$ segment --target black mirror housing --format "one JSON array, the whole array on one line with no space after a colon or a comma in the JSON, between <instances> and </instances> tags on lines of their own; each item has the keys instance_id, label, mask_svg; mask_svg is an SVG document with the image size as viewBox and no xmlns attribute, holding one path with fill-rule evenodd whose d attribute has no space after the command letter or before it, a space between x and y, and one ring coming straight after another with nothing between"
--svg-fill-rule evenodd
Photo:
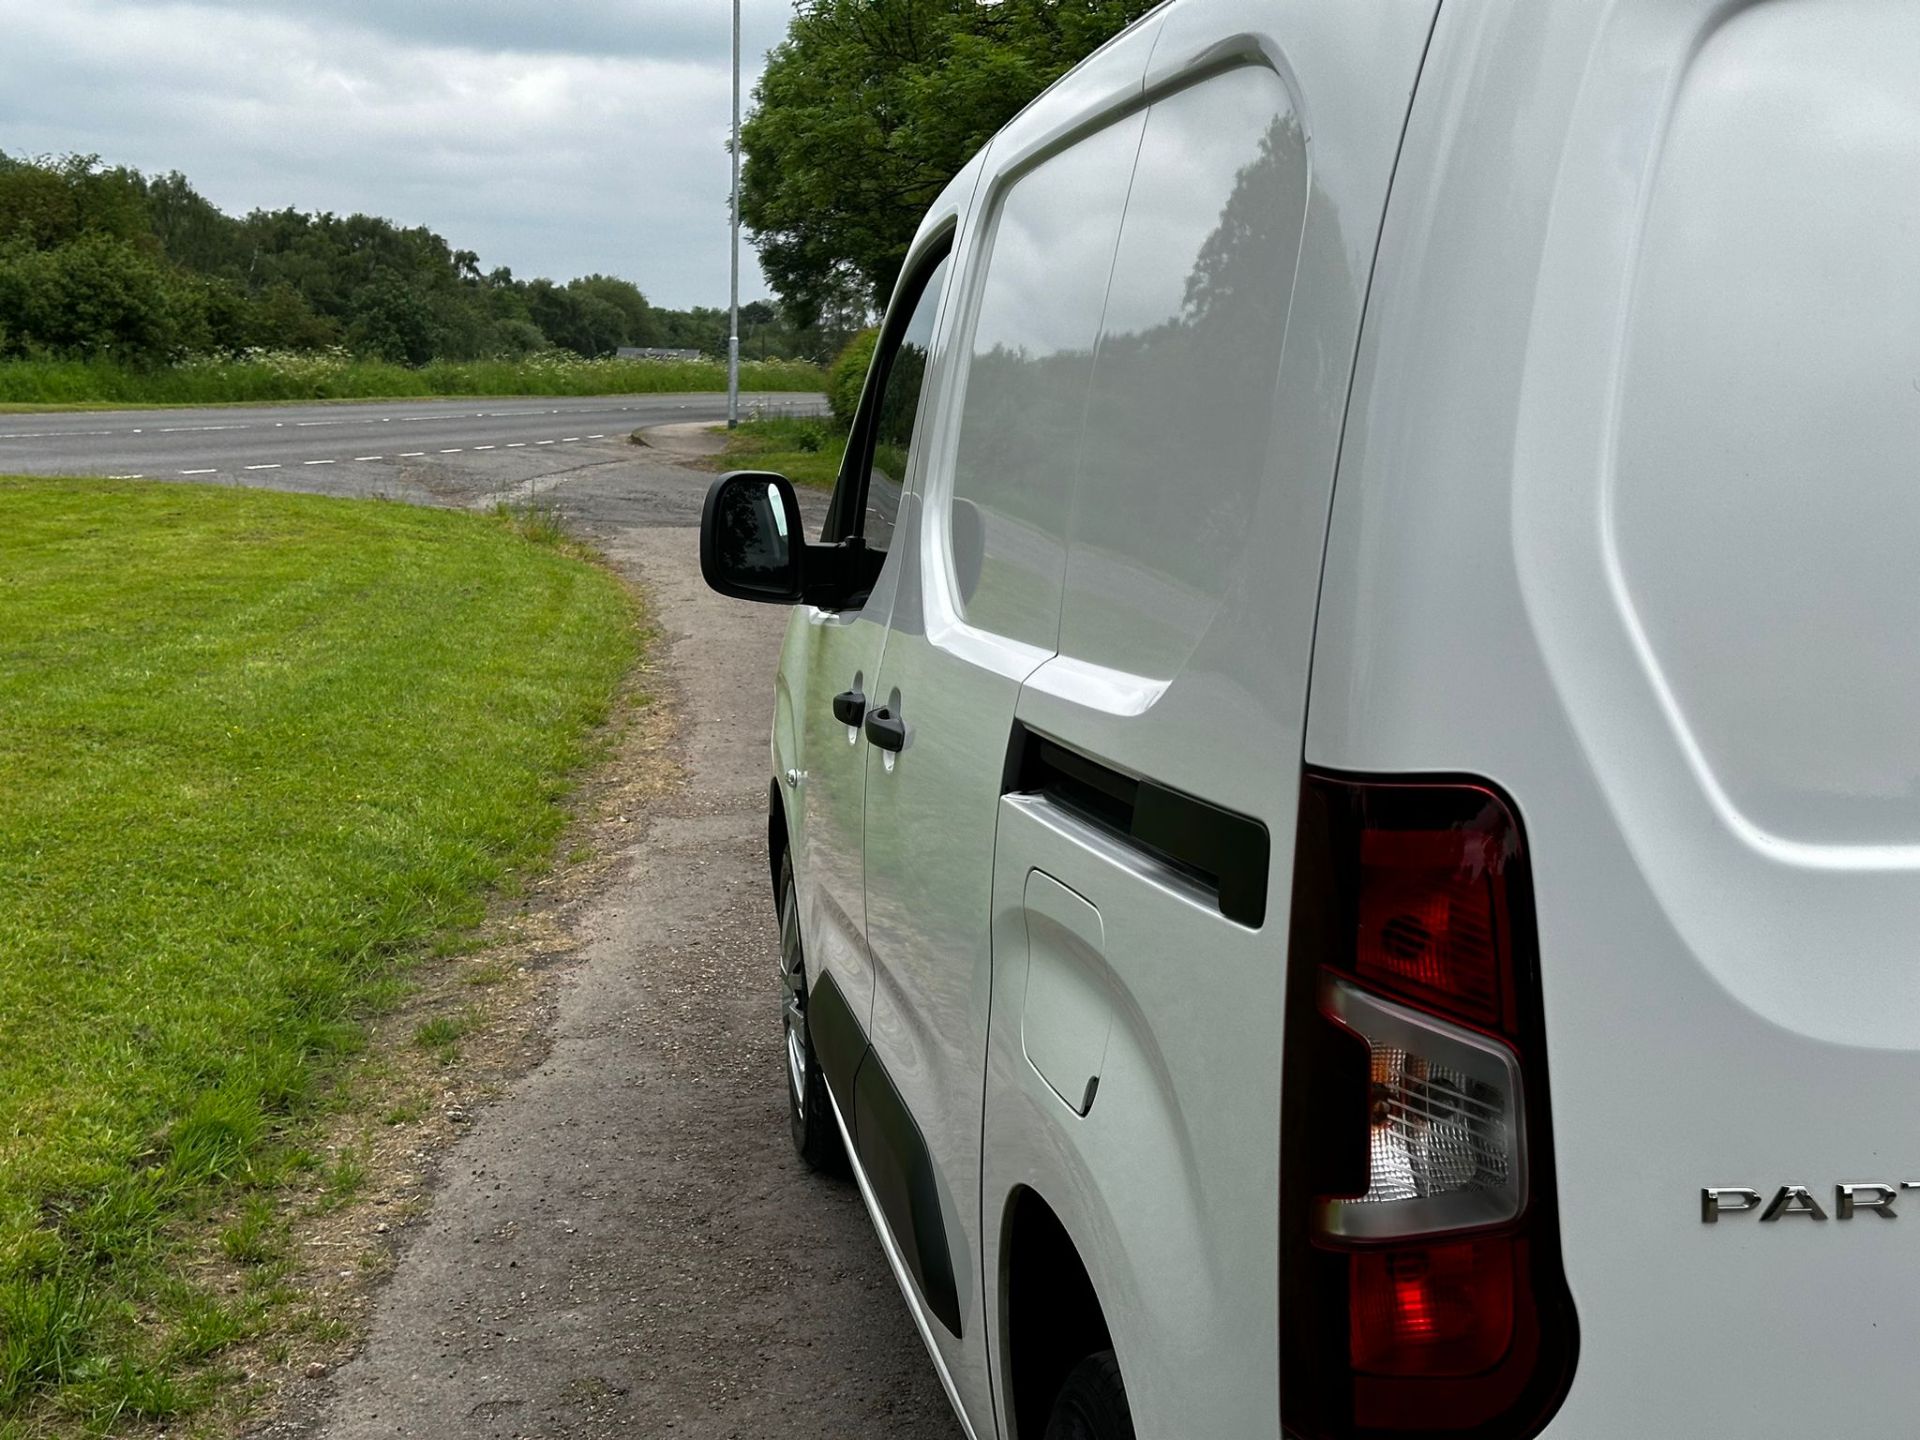
<instances>
[{"instance_id":1,"label":"black mirror housing","mask_svg":"<svg viewBox=\"0 0 1920 1440\"><path fill-rule=\"evenodd\" d=\"M759 471L733 471L718 477L707 491L701 522L700 557L703 578L714 591L733 598L776 604L797 604L805 594L805 544L802 518L793 485L783 475Z\"/></svg>"}]
</instances>

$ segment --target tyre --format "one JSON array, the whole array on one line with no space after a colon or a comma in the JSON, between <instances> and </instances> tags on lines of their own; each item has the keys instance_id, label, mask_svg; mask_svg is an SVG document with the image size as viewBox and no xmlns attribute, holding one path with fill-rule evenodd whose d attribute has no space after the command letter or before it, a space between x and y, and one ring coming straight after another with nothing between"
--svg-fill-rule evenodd
<instances>
[{"instance_id":1,"label":"tyre","mask_svg":"<svg viewBox=\"0 0 1920 1440\"><path fill-rule=\"evenodd\" d=\"M795 1149L811 1169L832 1174L845 1174L847 1167L843 1143L831 1109L826 1082L815 1057L807 1021L807 977L796 890L790 860L783 855L780 872L780 958L783 1034L791 1133Z\"/></svg>"},{"instance_id":2,"label":"tyre","mask_svg":"<svg viewBox=\"0 0 1920 1440\"><path fill-rule=\"evenodd\" d=\"M1120 1371L1113 1351L1107 1350L1087 1357L1070 1371L1056 1399L1045 1432L1044 1440L1134 1440L1135 1433Z\"/></svg>"}]
</instances>

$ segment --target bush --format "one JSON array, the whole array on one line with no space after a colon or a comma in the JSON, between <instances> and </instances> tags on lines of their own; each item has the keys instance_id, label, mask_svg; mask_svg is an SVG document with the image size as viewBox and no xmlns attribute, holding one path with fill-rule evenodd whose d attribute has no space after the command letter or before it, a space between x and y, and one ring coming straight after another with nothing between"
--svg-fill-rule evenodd
<instances>
[{"instance_id":1,"label":"bush","mask_svg":"<svg viewBox=\"0 0 1920 1440\"><path fill-rule=\"evenodd\" d=\"M879 333L877 326L855 333L828 370L826 392L833 415L843 428L851 426L872 360Z\"/></svg>"},{"instance_id":2,"label":"bush","mask_svg":"<svg viewBox=\"0 0 1920 1440\"><path fill-rule=\"evenodd\" d=\"M210 287L131 245L108 237L86 236L65 245L38 251L11 248L0 252L0 325L21 345L28 341L55 353L106 355L148 363L166 360L183 351L205 348L210 340L208 317Z\"/></svg>"}]
</instances>

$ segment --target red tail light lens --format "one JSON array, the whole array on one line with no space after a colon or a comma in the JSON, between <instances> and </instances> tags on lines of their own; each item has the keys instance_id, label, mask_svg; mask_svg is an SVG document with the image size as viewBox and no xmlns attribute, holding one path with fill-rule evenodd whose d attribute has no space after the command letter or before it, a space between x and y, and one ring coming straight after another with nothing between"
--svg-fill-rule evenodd
<instances>
[{"instance_id":1,"label":"red tail light lens","mask_svg":"<svg viewBox=\"0 0 1920 1440\"><path fill-rule=\"evenodd\" d=\"M1519 1440L1538 1432L1558 1406L1571 1375L1577 1333L1558 1258L1530 871L1513 807L1479 783L1369 782L1310 773L1303 788L1290 947L1282 1145L1282 1395L1288 1433L1314 1439L1460 1434Z\"/></svg>"},{"instance_id":2,"label":"red tail light lens","mask_svg":"<svg viewBox=\"0 0 1920 1440\"><path fill-rule=\"evenodd\" d=\"M1477 830L1400 831L1372 827L1359 835L1359 921L1353 968L1358 977L1413 1002L1490 1029L1503 1028L1510 1017L1507 946L1509 925L1504 903L1502 837Z\"/></svg>"},{"instance_id":3,"label":"red tail light lens","mask_svg":"<svg viewBox=\"0 0 1920 1440\"><path fill-rule=\"evenodd\" d=\"M1512 1244L1507 1239L1496 1239L1363 1251L1353 1255L1350 1262L1351 1363L1355 1372L1388 1375L1469 1376L1488 1370L1504 1356L1511 1345L1513 1318Z\"/></svg>"}]
</instances>

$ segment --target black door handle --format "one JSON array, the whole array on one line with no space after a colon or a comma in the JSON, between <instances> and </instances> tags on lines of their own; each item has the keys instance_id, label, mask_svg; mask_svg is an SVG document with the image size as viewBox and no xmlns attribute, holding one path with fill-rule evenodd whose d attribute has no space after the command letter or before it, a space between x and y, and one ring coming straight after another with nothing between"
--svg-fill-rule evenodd
<instances>
[{"instance_id":1,"label":"black door handle","mask_svg":"<svg viewBox=\"0 0 1920 1440\"><path fill-rule=\"evenodd\" d=\"M859 688L854 688L836 695L832 701L832 711L837 720L849 726L859 726L866 709L866 698Z\"/></svg>"},{"instance_id":2,"label":"black door handle","mask_svg":"<svg viewBox=\"0 0 1920 1440\"><path fill-rule=\"evenodd\" d=\"M906 742L907 728L903 720L888 707L881 706L868 713L865 719L865 734L869 742L882 749L894 752L902 751Z\"/></svg>"}]
</instances>

